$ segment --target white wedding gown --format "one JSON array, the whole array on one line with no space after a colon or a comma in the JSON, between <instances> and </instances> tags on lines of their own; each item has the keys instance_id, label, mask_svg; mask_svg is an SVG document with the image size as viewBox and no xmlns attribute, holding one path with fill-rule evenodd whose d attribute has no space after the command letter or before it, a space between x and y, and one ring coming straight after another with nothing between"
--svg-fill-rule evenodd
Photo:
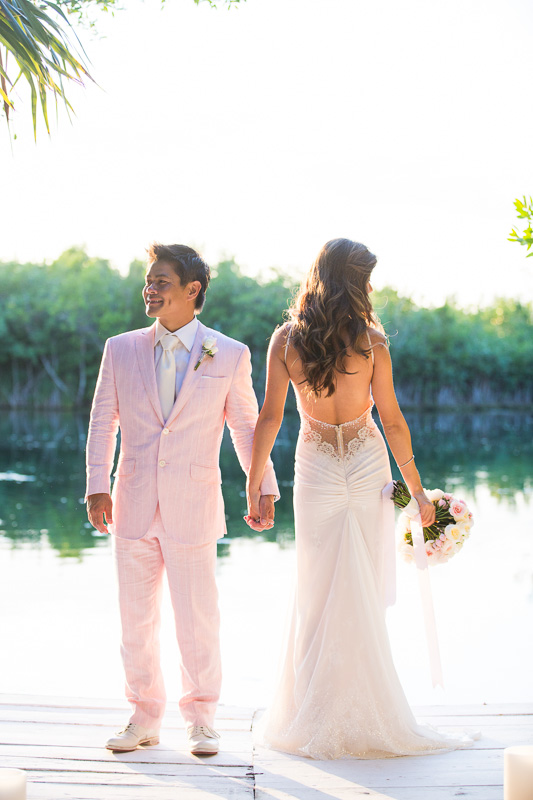
<instances>
[{"instance_id":1,"label":"white wedding gown","mask_svg":"<svg viewBox=\"0 0 533 800\"><path fill-rule=\"evenodd\" d=\"M311 418L300 407L301 427L296 450L294 496L297 566L295 599L278 688L272 703L258 726L260 743L274 749L318 759L348 757L371 758L438 752L472 744L468 737L451 738L431 728L418 725L410 709L394 667L386 627L382 590L385 522L383 488L392 479L386 444L372 417L372 407L356 420L339 425L330 425Z\"/></svg>"}]
</instances>

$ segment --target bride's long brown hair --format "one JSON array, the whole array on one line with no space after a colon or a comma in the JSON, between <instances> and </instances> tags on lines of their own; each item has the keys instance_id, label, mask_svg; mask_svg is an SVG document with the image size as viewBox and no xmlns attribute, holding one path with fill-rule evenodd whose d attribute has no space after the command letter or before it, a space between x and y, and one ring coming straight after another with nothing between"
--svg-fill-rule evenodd
<instances>
[{"instance_id":1,"label":"bride's long brown hair","mask_svg":"<svg viewBox=\"0 0 533 800\"><path fill-rule=\"evenodd\" d=\"M330 240L324 245L289 309L290 339L301 359L303 374L311 392L328 397L335 392L336 372L347 374L345 361L349 351L354 351L368 359L371 351L361 345L362 337L368 327L382 328L378 318L373 309L368 292L368 281L377 261L376 256L364 245L345 238Z\"/></svg>"}]
</instances>

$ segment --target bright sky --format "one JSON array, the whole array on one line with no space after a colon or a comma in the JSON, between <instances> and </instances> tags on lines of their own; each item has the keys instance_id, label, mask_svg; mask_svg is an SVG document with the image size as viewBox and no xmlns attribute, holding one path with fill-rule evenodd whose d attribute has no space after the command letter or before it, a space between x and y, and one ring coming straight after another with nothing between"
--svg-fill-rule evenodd
<instances>
[{"instance_id":1,"label":"bright sky","mask_svg":"<svg viewBox=\"0 0 533 800\"><path fill-rule=\"evenodd\" d=\"M81 32L98 86L71 92L77 116L71 125L62 112L50 140L42 128L35 146L27 107L16 119L17 138L11 151L4 125L1 130L0 260L52 260L68 247L79 244L123 269L153 240L195 244L211 262L230 254L252 275L275 265L300 277L326 239L343 235L364 242L379 256L375 287L391 284L419 300L437 303L454 294L463 306L486 302L500 294L533 300L533 259L525 259L525 249L506 241L515 220L513 198L533 192L531 75L533 71L533 6L529 0L265 0L250 0L232 11L195 6L192 0L168 0L162 10L159 0L127 0L127 9L97 21L102 40Z\"/></svg>"}]
</instances>

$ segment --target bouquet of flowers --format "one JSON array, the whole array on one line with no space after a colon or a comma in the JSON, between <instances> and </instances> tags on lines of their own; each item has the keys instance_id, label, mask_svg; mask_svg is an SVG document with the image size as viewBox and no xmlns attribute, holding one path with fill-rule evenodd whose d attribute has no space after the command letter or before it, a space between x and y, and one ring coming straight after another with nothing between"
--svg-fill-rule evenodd
<instances>
[{"instance_id":1,"label":"bouquet of flowers","mask_svg":"<svg viewBox=\"0 0 533 800\"><path fill-rule=\"evenodd\" d=\"M435 505L436 517L433 525L423 528L424 540L429 564L445 563L462 548L465 541L469 536L473 521L473 517L465 502L453 496L438 489L425 490L428 498ZM399 550L404 559L408 562L414 561L413 544L411 530L411 517L418 513L418 505L416 500L412 499L405 483L401 481L393 481L394 487L392 497L395 506L403 510L398 522L398 528L401 535Z\"/></svg>"}]
</instances>

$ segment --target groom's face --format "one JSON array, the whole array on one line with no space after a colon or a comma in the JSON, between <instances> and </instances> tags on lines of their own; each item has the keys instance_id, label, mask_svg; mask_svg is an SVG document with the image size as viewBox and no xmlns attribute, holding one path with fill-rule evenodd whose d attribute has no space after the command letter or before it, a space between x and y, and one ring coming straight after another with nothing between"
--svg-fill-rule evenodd
<instances>
[{"instance_id":1,"label":"groom's face","mask_svg":"<svg viewBox=\"0 0 533 800\"><path fill-rule=\"evenodd\" d=\"M143 289L143 297L145 304L146 316L156 318L165 318L177 316L186 312L188 307L187 300L189 296L188 287L182 285L179 277L170 264L160 261L155 261L148 270L145 277L145 285Z\"/></svg>"}]
</instances>

